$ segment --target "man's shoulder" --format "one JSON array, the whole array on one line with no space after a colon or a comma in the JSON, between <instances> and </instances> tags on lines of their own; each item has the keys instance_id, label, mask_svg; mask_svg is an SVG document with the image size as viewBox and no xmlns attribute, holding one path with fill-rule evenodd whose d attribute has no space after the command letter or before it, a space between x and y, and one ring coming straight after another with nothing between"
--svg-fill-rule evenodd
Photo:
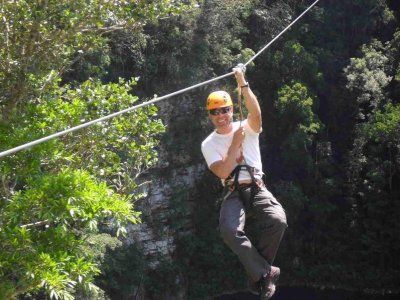
<instances>
[{"instance_id":1,"label":"man's shoulder","mask_svg":"<svg viewBox=\"0 0 400 300\"><path fill-rule=\"evenodd\" d=\"M201 145L202 145L203 148L206 144L208 144L212 141L214 136L215 136L215 131L212 132L203 140Z\"/></svg>"}]
</instances>

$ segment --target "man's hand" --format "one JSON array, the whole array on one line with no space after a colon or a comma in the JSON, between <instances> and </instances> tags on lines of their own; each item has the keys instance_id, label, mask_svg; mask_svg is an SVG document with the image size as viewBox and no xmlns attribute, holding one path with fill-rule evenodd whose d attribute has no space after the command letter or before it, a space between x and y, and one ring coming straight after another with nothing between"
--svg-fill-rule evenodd
<instances>
[{"instance_id":1,"label":"man's hand","mask_svg":"<svg viewBox=\"0 0 400 300\"><path fill-rule=\"evenodd\" d=\"M244 140L245 136L244 126L243 128L242 126L238 128L234 133L231 146L235 148L233 149L239 149L242 144Z\"/></svg>"},{"instance_id":2,"label":"man's hand","mask_svg":"<svg viewBox=\"0 0 400 300\"><path fill-rule=\"evenodd\" d=\"M234 74L237 82L239 86L242 86L246 84L246 79L245 81L244 72L245 68L242 64L242 66L239 65L234 68L233 69Z\"/></svg>"},{"instance_id":3,"label":"man's hand","mask_svg":"<svg viewBox=\"0 0 400 300\"><path fill-rule=\"evenodd\" d=\"M246 73L246 66L244 64L240 63L232 69L234 70L232 71L235 71L235 69L240 69L244 75L245 71Z\"/></svg>"},{"instance_id":4,"label":"man's hand","mask_svg":"<svg viewBox=\"0 0 400 300\"><path fill-rule=\"evenodd\" d=\"M223 158L223 159L213 163L210 167L211 171L220 178L223 179L227 178L238 163L240 163L243 159L241 149L245 136L245 132L243 127L239 127L234 133L232 141L227 153Z\"/></svg>"}]
</instances>

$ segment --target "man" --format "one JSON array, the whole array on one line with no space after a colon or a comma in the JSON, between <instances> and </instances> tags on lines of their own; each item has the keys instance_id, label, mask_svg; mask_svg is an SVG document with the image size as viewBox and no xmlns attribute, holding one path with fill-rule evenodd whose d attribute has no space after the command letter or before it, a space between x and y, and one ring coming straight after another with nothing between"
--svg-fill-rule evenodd
<instances>
[{"instance_id":1,"label":"man","mask_svg":"<svg viewBox=\"0 0 400 300\"><path fill-rule=\"evenodd\" d=\"M217 91L210 94L207 100L207 109L209 113L209 118L216 129L202 142L202 152L210 170L222 180L224 187L224 199L221 205L219 221L220 233L224 241L238 257L249 276L249 288L252 293L261 295L261 299L269 299L275 293L275 284L280 274L280 269L272 265L284 232L287 227L285 212L281 205L266 188L262 180L262 167L259 143L259 134L262 129L261 110L257 99L246 82L242 68L238 67L233 69L237 83L241 88L248 113L247 119L233 123L233 105L230 95L223 91ZM262 227L262 233L256 248L251 242L244 231L246 216L252 214Z\"/></svg>"}]
</instances>

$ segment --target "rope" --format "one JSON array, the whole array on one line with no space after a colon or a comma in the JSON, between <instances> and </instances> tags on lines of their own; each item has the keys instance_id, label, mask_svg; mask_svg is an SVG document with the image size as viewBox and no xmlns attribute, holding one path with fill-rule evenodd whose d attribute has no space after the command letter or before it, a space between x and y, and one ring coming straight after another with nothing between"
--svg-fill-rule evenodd
<instances>
[{"instance_id":1,"label":"rope","mask_svg":"<svg viewBox=\"0 0 400 300\"><path fill-rule=\"evenodd\" d=\"M240 127L241 127L243 119L242 101L242 94L240 85L238 85L237 92L237 96L239 109L239 113Z\"/></svg>"},{"instance_id":2,"label":"rope","mask_svg":"<svg viewBox=\"0 0 400 300\"><path fill-rule=\"evenodd\" d=\"M234 74L234 72L230 72L228 73L211 79L188 87L160 97L154 98L154 99L126 109L111 114L79 125L65 130L36 140L16 147L2 152L0 152L0 158L31 147L36 145L58 137L62 136L66 134L89 126L94 124L120 115L134 110L160 101L199 87L230 76ZM320 0L317 0L309 7L293 21L283 30L258 52L248 61L243 65L246 66L254 60L258 56L264 51L295 23L316 4Z\"/></svg>"},{"instance_id":3,"label":"rope","mask_svg":"<svg viewBox=\"0 0 400 300\"><path fill-rule=\"evenodd\" d=\"M240 123L239 127L242 127L243 116L242 103L242 95L241 88L240 84L238 84L237 91L238 102L239 110L239 117ZM243 146L241 143L240 148L240 157L236 159L237 163L240 164L243 162L246 164L246 163L243 152Z\"/></svg>"}]
</instances>

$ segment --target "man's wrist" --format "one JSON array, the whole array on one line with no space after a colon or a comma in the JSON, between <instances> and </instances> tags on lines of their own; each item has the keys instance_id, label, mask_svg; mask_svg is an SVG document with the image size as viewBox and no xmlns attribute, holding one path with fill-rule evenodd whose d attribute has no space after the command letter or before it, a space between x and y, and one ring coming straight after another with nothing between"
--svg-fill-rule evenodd
<instances>
[{"instance_id":1,"label":"man's wrist","mask_svg":"<svg viewBox=\"0 0 400 300\"><path fill-rule=\"evenodd\" d=\"M246 82L244 84L239 87L243 88L249 88L249 84L250 83Z\"/></svg>"}]
</instances>

